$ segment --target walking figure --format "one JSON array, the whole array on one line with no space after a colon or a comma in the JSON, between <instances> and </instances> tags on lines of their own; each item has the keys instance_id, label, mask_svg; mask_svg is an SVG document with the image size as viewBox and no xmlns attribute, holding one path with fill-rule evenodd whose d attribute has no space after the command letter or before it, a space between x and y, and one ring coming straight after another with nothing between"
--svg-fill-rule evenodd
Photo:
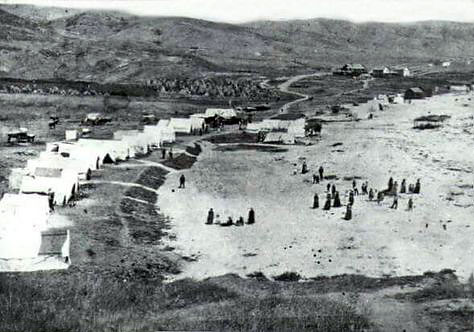
<instances>
[{"instance_id":1,"label":"walking figure","mask_svg":"<svg viewBox=\"0 0 474 332\"><path fill-rule=\"evenodd\" d=\"M249 211L248 216L247 224L254 224L255 222L255 213L252 207Z\"/></svg>"},{"instance_id":2,"label":"walking figure","mask_svg":"<svg viewBox=\"0 0 474 332\"><path fill-rule=\"evenodd\" d=\"M327 192L330 192L331 186L331 185L329 182L327 185Z\"/></svg>"},{"instance_id":3,"label":"walking figure","mask_svg":"<svg viewBox=\"0 0 474 332\"><path fill-rule=\"evenodd\" d=\"M413 208L413 201L411 197L408 201L408 209L410 212Z\"/></svg>"},{"instance_id":4,"label":"walking figure","mask_svg":"<svg viewBox=\"0 0 474 332\"><path fill-rule=\"evenodd\" d=\"M208 211L207 221L206 224L213 224L214 218L214 212L212 208Z\"/></svg>"},{"instance_id":5,"label":"walking figure","mask_svg":"<svg viewBox=\"0 0 474 332\"><path fill-rule=\"evenodd\" d=\"M344 218L346 220L351 220L352 218L352 210L351 205L347 205L346 208L346 212Z\"/></svg>"},{"instance_id":6,"label":"walking figure","mask_svg":"<svg viewBox=\"0 0 474 332\"><path fill-rule=\"evenodd\" d=\"M395 195L397 195L398 191L398 183L396 180L393 184L392 190L392 194Z\"/></svg>"},{"instance_id":7,"label":"walking figure","mask_svg":"<svg viewBox=\"0 0 474 332\"><path fill-rule=\"evenodd\" d=\"M166 157L166 150L164 147L162 150L162 159L165 159Z\"/></svg>"},{"instance_id":8,"label":"walking figure","mask_svg":"<svg viewBox=\"0 0 474 332\"><path fill-rule=\"evenodd\" d=\"M317 193L315 193L313 199L313 209L315 209L319 208L319 197Z\"/></svg>"},{"instance_id":9,"label":"walking figure","mask_svg":"<svg viewBox=\"0 0 474 332\"><path fill-rule=\"evenodd\" d=\"M185 180L186 182L184 174L182 174L179 179L179 188L185 188Z\"/></svg>"},{"instance_id":10,"label":"walking figure","mask_svg":"<svg viewBox=\"0 0 474 332\"><path fill-rule=\"evenodd\" d=\"M323 210L327 211L330 210L331 206L331 196L328 192L326 199L325 206L324 204Z\"/></svg>"},{"instance_id":11,"label":"walking figure","mask_svg":"<svg viewBox=\"0 0 474 332\"><path fill-rule=\"evenodd\" d=\"M395 194L391 208L393 209L397 209L398 207L398 196L396 195Z\"/></svg>"},{"instance_id":12,"label":"walking figure","mask_svg":"<svg viewBox=\"0 0 474 332\"><path fill-rule=\"evenodd\" d=\"M331 197L334 198L335 196L336 190L336 186L333 184L331 188Z\"/></svg>"},{"instance_id":13,"label":"walking figure","mask_svg":"<svg viewBox=\"0 0 474 332\"><path fill-rule=\"evenodd\" d=\"M323 166L320 166L318 172L319 170L319 176L321 181L325 180L324 179L323 174L324 174L324 170Z\"/></svg>"},{"instance_id":14,"label":"walking figure","mask_svg":"<svg viewBox=\"0 0 474 332\"><path fill-rule=\"evenodd\" d=\"M357 186L356 180L354 178L352 184L353 189L355 189Z\"/></svg>"},{"instance_id":15,"label":"walking figure","mask_svg":"<svg viewBox=\"0 0 474 332\"><path fill-rule=\"evenodd\" d=\"M173 153L172 148L170 148L169 153L169 159L173 159Z\"/></svg>"}]
</instances>

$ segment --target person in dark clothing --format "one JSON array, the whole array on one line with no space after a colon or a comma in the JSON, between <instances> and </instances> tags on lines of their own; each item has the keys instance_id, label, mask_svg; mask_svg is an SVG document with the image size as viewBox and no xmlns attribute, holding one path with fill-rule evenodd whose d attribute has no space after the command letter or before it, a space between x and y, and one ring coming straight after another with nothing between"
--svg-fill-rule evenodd
<instances>
[{"instance_id":1,"label":"person in dark clothing","mask_svg":"<svg viewBox=\"0 0 474 332\"><path fill-rule=\"evenodd\" d=\"M370 188L368 195L369 200L372 201L374 197L374 192L372 188Z\"/></svg>"},{"instance_id":2,"label":"person in dark clothing","mask_svg":"<svg viewBox=\"0 0 474 332\"><path fill-rule=\"evenodd\" d=\"M356 180L354 179L353 178L352 185L352 186L354 190L357 186Z\"/></svg>"},{"instance_id":3,"label":"person in dark clothing","mask_svg":"<svg viewBox=\"0 0 474 332\"><path fill-rule=\"evenodd\" d=\"M166 150L164 147L162 150L162 159L165 159L166 157Z\"/></svg>"},{"instance_id":4,"label":"person in dark clothing","mask_svg":"<svg viewBox=\"0 0 474 332\"><path fill-rule=\"evenodd\" d=\"M417 179L417 181L415 185L414 192L415 194L419 194L421 190L421 184L420 179Z\"/></svg>"},{"instance_id":5,"label":"person in dark clothing","mask_svg":"<svg viewBox=\"0 0 474 332\"><path fill-rule=\"evenodd\" d=\"M173 159L173 152L171 147L168 154L169 154L169 159Z\"/></svg>"},{"instance_id":6,"label":"person in dark clothing","mask_svg":"<svg viewBox=\"0 0 474 332\"><path fill-rule=\"evenodd\" d=\"M214 212L212 208L208 211L207 221L206 224L213 224L214 218Z\"/></svg>"},{"instance_id":7,"label":"person in dark clothing","mask_svg":"<svg viewBox=\"0 0 474 332\"><path fill-rule=\"evenodd\" d=\"M400 189L400 193L406 193L406 179L403 179L401 183Z\"/></svg>"},{"instance_id":8,"label":"person in dark clothing","mask_svg":"<svg viewBox=\"0 0 474 332\"><path fill-rule=\"evenodd\" d=\"M340 192L336 191L334 199L333 206L334 208L338 208L342 206L340 199L339 193Z\"/></svg>"},{"instance_id":9,"label":"person in dark clothing","mask_svg":"<svg viewBox=\"0 0 474 332\"><path fill-rule=\"evenodd\" d=\"M409 184L408 191L409 189L409 193L414 193L415 188L414 184Z\"/></svg>"},{"instance_id":10,"label":"person in dark clothing","mask_svg":"<svg viewBox=\"0 0 474 332\"><path fill-rule=\"evenodd\" d=\"M244 226L244 220L242 216L241 215L237 221L236 221L235 225L238 226Z\"/></svg>"},{"instance_id":11,"label":"person in dark clothing","mask_svg":"<svg viewBox=\"0 0 474 332\"><path fill-rule=\"evenodd\" d=\"M346 220L351 220L352 218L352 210L351 205L347 205L346 208L346 212L344 218Z\"/></svg>"},{"instance_id":12,"label":"person in dark clothing","mask_svg":"<svg viewBox=\"0 0 474 332\"><path fill-rule=\"evenodd\" d=\"M313 209L315 209L319 208L319 197L317 193L315 193L313 199Z\"/></svg>"},{"instance_id":13,"label":"person in dark clothing","mask_svg":"<svg viewBox=\"0 0 474 332\"><path fill-rule=\"evenodd\" d=\"M396 195L395 194L391 208L393 209L397 209L398 207L398 196Z\"/></svg>"},{"instance_id":14,"label":"person in dark clothing","mask_svg":"<svg viewBox=\"0 0 474 332\"><path fill-rule=\"evenodd\" d=\"M318 175L314 174L313 175L313 182L311 183L316 184L318 184L320 182L319 179Z\"/></svg>"},{"instance_id":15,"label":"person in dark clothing","mask_svg":"<svg viewBox=\"0 0 474 332\"><path fill-rule=\"evenodd\" d=\"M392 191L393 183L393 179L391 176L388 183L388 192L391 192Z\"/></svg>"},{"instance_id":16,"label":"person in dark clothing","mask_svg":"<svg viewBox=\"0 0 474 332\"><path fill-rule=\"evenodd\" d=\"M384 193L381 191L379 191L377 195L377 203L380 204L384 199Z\"/></svg>"},{"instance_id":17,"label":"person in dark clothing","mask_svg":"<svg viewBox=\"0 0 474 332\"><path fill-rule=\"evenodd\" d=\"M179 188L185 188L185 180L186 182L184 174L182 174L179 179Z\"/></svg>"},{"instance_id":18,"label":"person in dark clothing","mask_svg":"<svg viewBox=\"0 0 474 332\"><path fill-rule=\"evenodd\" d=\"M300 173L305 174L308 172L307 168L307 164L305 160L302 165L302 172Z\"/></svg>"},{"instance_id":19,"label":"person in dark clothing","mask_svg":"<svg viewBox=\"0 0 474 332\"><path fill-rule=\"evenodd\" d=\"M349 194L349 205L353 206L352 205L354 204L354 193L352 190Z\"/></svg>"},{"instance_id":20,"label":"person in dark clothing","mask_svg":"<svg viewBox=\"0 0 474 332\"><path fill-rule=\"evenodd\" d=\"M331 196L328 192L325 204L323 208L323 210L327 211L330 210L331 206Z\"/></svg>"},{"instance_id":21,"label":"person in dark clothing","mask_svg":"<svg viewBox=\"0 0 474 332\"><path fill-rule=\"evenodd\" d=\"M226 227L228 226L232 226L233 224L232 216L231 218L230 215L225 223L221 223L220 226Z\"/></svg>"},{"instance_id":22,"label":"person in dark clothing","mask_svg":"<svg viewBox=\"0 0 474 332\"><path fill-rule=\"evenodd\" d=\"M413 201L411 197L408 201L408 209L410 212L413 208Z\"/></svg>"},{"instance_id":23,"label":"person in dark clothing","mask_svg":"<svg viewBox=\"0 0 474 332\"><path fill-rule=\"evenodd\" d=\"M254 224L255 222L255 213L252 207L249 211L248 215L247 224Z\"/></svg>"},{"instance_id":24,"label":"person in dark clothing","mask_svg":"<svg viewBox=\"0 0 474 332\"><path fill-rule=\"evenodd\" d=\"M335 196L336 190L336 186L333 184L331 188L331 195L333 199Z\"/></svg>"},{"instance_id":25,"label":"person in dark clothing","mask_svg":"<svg viewBox=\"0 0 474 332\"><path fill-rule=\"evenodd\" d=\"M327 185L327 192L330 192L331 186L331 185L329 182Z\"/></svg>"},{"instance_id":26,"label":"person in dark clothing","mask_svg":"<svg viewBox=\"0 0 474 332\"><path fill-rule=\"evenodd\" d=\"M324 174L324 170L323 166L320 166L318 172L319 170L319 176L321 181L325 180L324 179L323 174Z\"/></svg>"},{"instance_id":27,"label":"person in dark clothing","mask_svg":"<svg viewBox=\"0 0 474 332\"><path fill-rule=\"evenodd\" d=\"M48 200L50 211L54 211L55 210L54 203L54 196L55 196L54 192L50 191L52 190L50 188L48 191Z\"/></svg>"}]
</instances>

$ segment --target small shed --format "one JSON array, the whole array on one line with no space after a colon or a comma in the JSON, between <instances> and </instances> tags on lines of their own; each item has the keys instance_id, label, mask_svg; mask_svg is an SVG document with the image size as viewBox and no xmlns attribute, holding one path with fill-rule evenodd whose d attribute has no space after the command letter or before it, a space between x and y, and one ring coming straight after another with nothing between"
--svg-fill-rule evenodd
<instances>
[{"instance_id":1,"label":"small shed","mask_svg":"<svg viewBox=\"0 0 474 332\"><path fill-rule=\"evenodd\" d=\"M423 89L419 87L412 87L414 88L410 88L405 91L404 98L406 100L418 99L422 99L426 97L426 93L425 93L424 89Z\"/></svg>"}]
</instances>

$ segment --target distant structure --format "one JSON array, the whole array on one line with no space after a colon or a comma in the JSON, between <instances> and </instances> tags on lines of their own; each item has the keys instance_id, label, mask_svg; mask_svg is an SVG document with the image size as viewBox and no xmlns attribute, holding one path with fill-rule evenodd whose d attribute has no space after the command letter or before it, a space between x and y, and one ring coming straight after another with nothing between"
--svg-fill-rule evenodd
<instances>
[{"instance_id":1,"label":"distant structure","mask_svg":"<svg viewBox=\"0 0 474 332\"><path fill-rule=\"evenodd\" d=\"M378 68L374 68L371 73L373 77L377 77L379 78L390 75L391 74L391 70L387 67L382 67Z\"/></svg>"},{"instance_id":2,"label":"distant structure","mask_svg":"<svg viewBox=\"0 0 474 332\"><path fill-rule=\"evenodd\" d=\"M409 68L405 67L396 67L392 69L392 73L396 76L404 77L408 77L412 75L411 74Z\"/></svg>"},{"instance_id":3,"label":"distant structure","mask_svg":"<svg viewBox=\"0 0 474 332\"><path fill-rule=\"evenodd\" d=\"M449 61L446 61L442 62L441 66L445 68L449 67L451 64L451 62Z\"/></svg>"},{"instance_id":4,"label":"distant structure","mask_svg":"<svg viewBox=\"0 0 474 332\"><path fill-rule=\"evenodd\" d=\"M359 76L363 74L368 74L368 71L366 67L361 64L346 64L334 72L333 73L334 75L355 76Z\"/></svg>"},{"instance_id":5,"label":"distant structure","mask_svg":"<svg viewBox=\"0 0 474 332\"><path fill-rule=\"evenodd\" d=\"M406 67L398 67L390 68L385 66L383 67L374 68L371 72L371 75L374 77L381 78L391 76L402 77L406 77L410 76L410 70Z\"/></svg>"},{"instance_id":6,"label":"distant structure","mask_svg":"<svg viewBox=\"0 0 474 332\"><path fill-rule=\"evenodd\" d=\"M430 90L426 90L420 87L412 87L414 88L410 88L405 91L404 98L405 100L422 99L426 97L430 97L432 94Z\"/></svg>"}]
</instances>

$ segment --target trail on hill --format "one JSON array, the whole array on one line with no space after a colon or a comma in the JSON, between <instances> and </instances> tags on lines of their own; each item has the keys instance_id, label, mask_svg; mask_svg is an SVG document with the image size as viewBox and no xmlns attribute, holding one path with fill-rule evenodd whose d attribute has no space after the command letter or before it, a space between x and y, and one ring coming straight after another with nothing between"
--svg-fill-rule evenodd
<instances>
[{"instance_id":1,"label":"trail on hill","mask_svg":"<svg viewBox=\"0 0 474 332\"><path fill-rule=\"evenodd\" d=\"M329 74L325 72L319 72L321 73L306 74L294 76L282 83L278 85L278 89L282 92L292 94L301 98L292 101L285 104L281 107L280 114L285 114L289 112L290 107L299 103L309 100L310 96L308 95L293 91L290 90L291 85L303 79L311 77L321 77Z\"/></svg>"}]
</instances>

